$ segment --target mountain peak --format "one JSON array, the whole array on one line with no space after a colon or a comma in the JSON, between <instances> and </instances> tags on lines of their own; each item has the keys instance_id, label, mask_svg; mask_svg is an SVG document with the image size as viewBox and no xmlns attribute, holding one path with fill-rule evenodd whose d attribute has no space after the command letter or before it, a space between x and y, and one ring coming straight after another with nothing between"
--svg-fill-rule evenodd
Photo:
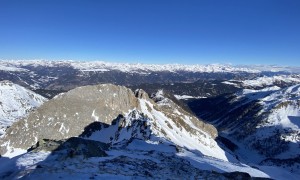
<instances>
[{"instance_id":1,"label":"mountain peak","mask_svg":"<svg viewBox=\"0 0 300 180\"><path fill-rule=\"evenodd\" d=\"M1 143L9 142L10 147L26 149L37 143L38 139L50 139L57 140L80 136L86 127L93 123L97 122L102 123L104 127L110 127L121 116L126 118L127 125L137 121L138 117L144 117L151 124L150 128L153 136L162 137L167 140L178 145L198 150L204 154L225 159L227 158L208 149L213 149L222 152L214 140L217 135L216 129L212 126L204 123L192 115L186 112L170 100L168 106L172 106L173 110L153 102L145 91L136 89L135 93L126 87L109 84L101 84L99 85L79 87L54 98L46 102L39 108L33 112L27 117L12 125L8 130ZM118 131L109 131L113 133L113 138ZM4 147L2 153L6 151Z\"/></svg>"}]
</instances>

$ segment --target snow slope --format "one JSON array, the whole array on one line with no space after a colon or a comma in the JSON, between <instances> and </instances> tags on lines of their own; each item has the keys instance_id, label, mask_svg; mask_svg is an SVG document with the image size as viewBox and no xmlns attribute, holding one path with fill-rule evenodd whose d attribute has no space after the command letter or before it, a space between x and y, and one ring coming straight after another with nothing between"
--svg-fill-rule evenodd
<instances>
[{"instance_id":1,"label":"snow slope","mask_svg":"<svg viewBox=\"0 0 300 180\"><path fill-rule=\"evenodd\" d=\"M206 156L210 156L224 161L228 161L227 157L224 152L209 133L204 131L209 129L210 125L206 128L200 129L201 126L198 126L194 124L192 116L184 111L177 105L167 98L164 98L162 92L158 91L158 96L163 99L156 104L152 102L147 98L138 98L139 102L140 110L136 109L129 112L123 117L118 117L112 125L106 128L99 128L101 129L88 136L88 139L100 141L106 143L110 143L115 144L132 139L133 137L141 139L148 140L158 143L159 142L165 142L168 144L197 151ZM172 114L178 118L172 118L165 106L172 106ZM180 124L177 123L181 120Z\"/></svg>"},{"instance_id":2,"label":"snow slope","mask_svg":"<svg viewBox=\"0 0 300 180\"><path fill-rule=\"evenodd\" d=\"M263 107L259 114L261 114L265 112L269 113L265 120L260 123L257 128L277 126L288 129L294 130L300 132L300 106L299 102L300 96L300 84L294 85L287 88L282 89L276 86L271 87L258 90L249 90L247 89L243 90L241 94L237 93L239 99L246 97L247 99L252 100L258 100ZM293 137L287 138L289 137L284 137L285 140L294 142L300 140L299 138Z\"/></svg>"},{"instance_id":3,"label":"snow slope","mask_svg":"<svg viewBox=\"0 0 300 180\"><path fill-rule=\"evenodd\" d=\"M75 179L148 179L188 179L192 178L201 179L230 179L225 177L220 173L239 171L248 173L254 177L272 177L272 174L267 174L259 170L243 164L226 162L201 156L195 153L185 150L177 153L174 147L162 144L152 144L149 142L145 142L138 140L133 140L128 146L122 149L113 148L107 152L108 157L99 157L85 158L78 156L72 158L60 155L59 153L39 152L30 152L15 158L7 163L0 163L0 177L5 174L7 179L13 179L17 178L28 179L58 179L62 178ZM294 179L296 178L287 173L289 179ZM285 171L277 169L276 173Z\"/></svg>"},{"instance_id":4,"label":"snow slope","mask_svg":"<svg viewBox=\"0 0 300 180\"><path fill-rule=\"evenodd\" d=\"M239 93L236 93L237 97L231 102L241 102L236 109L240 109L243 105L245 112L241 111L236 115L239 116L244 117L244 119L252 119L252 124L246 121L243 124L244 129L236 129L241 126L232 126L231 130L223 133L231 134L231 138L237 136L240 141L236 143L246 147L255 149L258 153L257 158L247 159L247 153L240 152L244 158L250 161L262 164L273 164L277 166L281 166L286 168L293 172L300 174L299 164L300 152L299 150L300 140L300 83L286 88L280 88L276 86L266 88L258 90L245 89ZM250 108L254 111L246 109L248 104L252 104L255 103L260 104L259 109ZM253 118L245 116L249 111Z\"/></svg>"},{"instance_id":5,"label":"snow slope","mask_svg":"<svg viewBox=\"0 0 300 180\"><path fill-rule=\"evenodd\" d=\"M3 136L7 127L10 126L16 121L21 118L25 117L29 112L38 107L44 102L47 100L43 97L37 94L18 85L12 83L8 81L1 81L0 84L0 137Z\"/></svg>"}]
</instances>

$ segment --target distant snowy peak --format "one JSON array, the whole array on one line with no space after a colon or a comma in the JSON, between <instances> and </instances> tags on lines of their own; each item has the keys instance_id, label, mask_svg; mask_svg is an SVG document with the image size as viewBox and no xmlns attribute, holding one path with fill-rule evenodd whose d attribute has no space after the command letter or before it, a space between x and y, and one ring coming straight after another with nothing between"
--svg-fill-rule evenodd
<instances>
[{"instance_id":1,"label":"distant snowy peak","mask_svg":"<svg viewBox=\"0 0 300 180\"><path fill-rule=\"evenodd\" d=\"M33 109L40 106L44 102L47 100L43 97L33 92L13 83L9 81L0 81L0 132L0 136L4 134L5 129L19 119L25 116Z\"/></svg>"},{"instance_id":2,"label":"distant snowy peak","mask_svg":"<svg viewBox=\"0 0 300 180\"><path fill-rule=\"evenodd\" d=\"M207 72L211 73L216 72L244 72L256 73L260 72L249 68L239 68L227 65L218 65L214 64L208 65L193 65L171 64L145 64L137 63L133 64L125 63L117 63L97 62L73 62L71 63L74 68L79 69L84 71L88 71L119 70L125 72L163 72L161 71L178 72L182 71L191 72Z\"/></svg>"},{"instance_id":3,"label":"distant snowy peak","mask_svg":"<svg viewBox=\"0 0 300 180\"><path fill-rule=\"evenodd\" d=\"M298 74L295 74L291 75L282 75L268 76L258 77L254 79L239 81L241 80L232 80L221 82L224 84L231 85L237 87L260 89L262 88L276 86L282 87L286 87L300 83L300 75Z\"/></svg>"},{"instance_id":4,"label":"distant snowy peak","mask_svg":"<svg viewBox=\"0 0 300 180\"><path fill-rule=\"evenodd\" d=\"M79 61L65 60L57 61L35 60L0 60L0 70L13 71L22 71L26 70L26 66L31 66L35 67L39 66L52 67L65 66L69 66L82 71L95 71L102 72L114 70L131 73L139 73L162 72L166 71L169 72L182 72L180 71L189 72L195 72L218 73L222 72L227 73L236 73L240 72L255 73L260 73L264 71L275 72L285 71L290 72L300 72L300 68L290 67L284 67L264 66L263 68L260 66L237 66L217 64L201 65L194 65L172 64L153 64L131 63L113 63L101 61Z\"/></svg>"},{"instance_id":5,"label":"distant snowy peak","mask_svg":"<svg viewBox=\"0 0 300 180\"><path fill-rule=\"evenodd\" d=\"M273 85L277 83L300 83L300 76L298 75L279 75L281 76L276 76L266 77L268 76L261 77L251 80L246 80L242 82L244 86L256 87L260 87Z\"/></svg>"}]
</instances>

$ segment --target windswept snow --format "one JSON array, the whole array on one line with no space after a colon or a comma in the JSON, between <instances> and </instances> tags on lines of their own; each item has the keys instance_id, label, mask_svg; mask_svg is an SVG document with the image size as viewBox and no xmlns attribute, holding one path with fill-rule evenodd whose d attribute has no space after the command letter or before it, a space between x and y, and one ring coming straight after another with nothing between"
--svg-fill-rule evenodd
<instances>
[{"instance_id":1,"label":"windswept snow","mask_svg":"<svg viewBox=\"0 0 300 180\"><path fill-rule=\"evenodd\" d=\"M226 157L225 153L209 135L202 131L198 129L193 129L200 132L197 137L184 129L186 128L179 128L175 125L173 121L168 118L165 114L154 109L152 104L143 99L139 99L141 106L142 112L155 121L156 123L155 127L158 127L152 131L162 137L166 138L177 145L193 150L197 150L205 155L210 156L221 159L227 161L227 157ZM188 119L185 120L188 125L190 123ZM163 129L164 134L161 133L160 129ZM201 138L202 142L198 140Z\"/></svg>"}]
</instances>

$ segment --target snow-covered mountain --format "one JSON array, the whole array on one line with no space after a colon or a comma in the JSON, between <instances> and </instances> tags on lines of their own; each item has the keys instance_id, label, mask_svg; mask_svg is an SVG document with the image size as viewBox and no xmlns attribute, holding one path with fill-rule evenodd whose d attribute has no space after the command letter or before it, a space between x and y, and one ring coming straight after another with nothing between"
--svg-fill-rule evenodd
<instances>
[{"instance_id":1,"label":"snow-covered mountain","mask_svg":"<svg viewBox=\"0 0 300 180\"><path fill-rule=\"evenodd\" d=\"M249 79L241 81L235 80L224 81L223 83L226 84L231 85L236 87L240 87L254 89L260 89L266 87L278 86L281 87L286 87L300 83L300 75L298 74L294 74L292 75L283 75L267 76L257 77L253 79Z\"/></svg>"},{"instance_id":2,"label":"snow-covered mountain","mask_svg":"<svg viewBox=\"0 0 300 180\"><path fill-rule=\"evenodd\" d=\"M243 86L250 87L258 87L275 86L273 85L280 86L285 86L289 85L298 84L300 83L300 75L281 75L279 76L271 76L269 77L265 76L261 77L251 80L245 80L242 82Z\"/></svg>"},{"instance_id":3,"label":"snow-covered mountain","mask_svg":"<svg viewBox=\"0 0 300 180\"><path fill-rule=\"evenodd\" d=\"M274 165L286 168L290 171L300 173L299 165L300 153L299 149L300 141L300 84L284 88L280 88L276 86L256 90L250 89L245 89L234 94L216 98L196 100L189 104L192 110L198 113L199 117L203 118L212 123L217 127L222 137L227 139L227 144L239 157L243 162L257 163L263 165Z\"/></svg>"},{"instance_id":4,"label":"snow-covered mountain","mask_svg":"<svg viewBox=\"0 0 300 180\"><path fill-rule=\"evenodd\" d=\"M294 67L270 66L241 66L225 65L221 64L197 65L171 64L153 64L131 63L114 63L102 61L82 61L62 60L58 61L36 60L0 60L0 70L13 71L26 71L27 67L31 66L38 67L36 66L55 67L69 65L79 70L84 71L101 71L103 72L113 70L119 70L119 71L132 73L134 72L138 73L155 72L167 71L174 72L188 71L191 72L205 72L209 73L216 72L238 72L259 73L264 71L273 72L293 72L295 73L300 72L300 68Z\"/></svg>"},{"instance_id":5,"label":"snow-covered mountain","mask_svg":"<svg viewBox=\"0 0 300 180\"><path fill-rule=\"evenodd\" d=\"M22 177L26 179L38 178L42 177L48 179L70 177L75 179L98 178L168 178L176 176L176 178L220 178L225 179L240 178L259 177L298 179L299 175L293 174L281 167L274 166L274 162L267 159L261 164L252 164L255 168L245 165L238 160L233 152L216 143L217 132L214 127L199 120L172 101L162 90L153 95L151 100L143 90L132 91L124 87L107 84L102 85L81 87L60 95L46 102L36 110L30 113L28 117L15 123L8 129L7 133L1 140L2 158L0 158L0 177L9 179ZM245 96L256 97L250 94L255 90L248 90L236 95L241 98ZM293 88L286 92L296 92ZM273 92L278 91L274 88L269 90Z\"/></svg>"},{"instance_id":6,"label":"snow-covered mountain","mask_svg":"<svg viewBox=\"0 0 300 180\"><path fill-rule=\"evenodd\" d=\"M143 90L132 91L124 87L107 84L102 85L81 87L57 96L46 102L26 118L14 123L0 141L2 153L0 160L0 178L22 178L26 179L41 178L48 179L68 177L77 179L94 178L175 178L217 178L230 179L238 177L243 178L250 178L249 174L256 177L275 177L277 174L272 173L269 167L256 167L262 170L248 166L239 162L234 155L220 148L215 139L218 133L212 125L207 124L181 108L170 99L165 96L163 90L155 94L151 100ZM284 177L294 178L290 173L277 168Z\"/></svg>"},{"instance_id":7,"label":"snow-covered mountain","mask_svg":"<svg viewBox=\"0 0 300 180\"><path fill-rule=\"evenodd\" d=\"M0 63L0 70L13 71L26 71L26 67L31 66L35 66L56 67L60 66L69 65L79 70L84 71L98 71L102 72L114 70L118 70L124 72L133 73L137 73L158 72L165 71L176 72L180 71L201 72L243 72L256 73L261 71L250 68L242 67L236 67L228 65L215 64L207 65L193 65L171 64L151 64L131 63L133 64L127 63L113 63L101 61L54 61L32 60L20 60L8 61L2 60Z\"/></svg>"},{"instance_id":8,"label":"snow-covered mountain","mask_svg":"<svg viewBox=\"0 0 300 180\"><path fill-rule=\"evenodd\" d=\"M0 81L0 137L4 135L6 128L10 126L15 122L20 119L26 116L30 112L38 107L46 101L47 99L37 94L18 85L8 81Z\"/></svg>"},{"instance_id":9,"label":"snow-covered mountain","mask_svg":"<svg viewBox=\"0 0 300 180\"><path fill-rule=\"evenodd\" d=\"M108 84L104 85L81 87L64 94L60 95L49 101L44 103L40 108L33 112L26 118L14 124L8 129L6 134L2 140L8 143L10 147L27 149L37 143L38 139L42 138L49 139L65 139L70 137L79 136L86 127L91 123L99 121L106 124L111 125L114 119L121 115L142 113L146 116L147 121L151 122L151 130L156 136L163 137L181 146L201 151L201 146L204 154L227 160L223 152L213 140L217 135L217 131L213 126L204 123L183 110L173 102L172 108L168 109L166 107L161 108L149 99L146 93L141 90L135 93L141 98L136 98L134 94L131 90L121 86L117 86Z\"/></svg>"}]
</instances>

